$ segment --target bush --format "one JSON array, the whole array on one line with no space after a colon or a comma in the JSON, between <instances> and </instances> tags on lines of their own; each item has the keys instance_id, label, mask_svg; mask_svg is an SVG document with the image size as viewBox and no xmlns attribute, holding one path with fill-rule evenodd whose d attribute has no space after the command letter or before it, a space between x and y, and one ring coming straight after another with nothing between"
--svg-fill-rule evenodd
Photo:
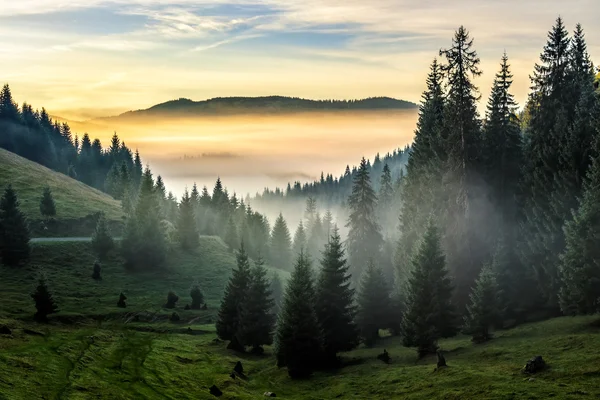
<instances>
[{"instance_id":1,"label":"bush","mask_svg":"<svg viewBox=\"0 0 600 400\"><path fill-rule=\"evenodd\" d=\"M93 267L93 271L92 278L95 280L102 280L101 274L101 270L102 270L100 262L97 259L94 263Z\"/></svg>"},{"instance_id":2,"label":"bush","mask_svg":"<svg viewBox=\"0 0 600 400\"><path fill-rule=\"evenodd\" d=\"M190 295L192 299L191 309L198 310L200 310L204 301L204 297L202 292L198 284L196 284L191 288Z\"/></svg>"},{"instance_id":3,"label":"bush","mask_svg":"<svg viewBox=\"0 0 600 400\"><path fill-rule=\"evenodd\" d=\"M168 294L167 299L167 303L163 306L168 309L172 309L175 308L176 304L179 299L179 297L172 291L171 290Z\"/></svg>"}]
</instances>

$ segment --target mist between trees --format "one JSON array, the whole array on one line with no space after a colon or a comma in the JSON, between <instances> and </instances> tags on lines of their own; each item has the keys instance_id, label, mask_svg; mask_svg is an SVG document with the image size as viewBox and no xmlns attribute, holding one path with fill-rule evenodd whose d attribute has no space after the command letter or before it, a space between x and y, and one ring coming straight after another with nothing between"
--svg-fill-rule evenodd
<instances>
[{"instance_id":1,"label":"mist between trees","mask_svg":"<svg viewBox=\"0 0 600 400\"><path fill-rule=\"evenodd\" d=\"M582 27L578 24L571 36L560 17L552 28L531 77L532 88L527 102L520 110L511 93L510 55L499 55L499 65L484 117L478 115L480 60L468 31L460 26L448 47L432 60L412 146L375 159L373 163L363 158L356 168L347 167L342 176L323 175L318 182L289 184L286 189L267 190L253 198L241 199L218 179L212 191L192 185L179 201L166 192L161 176L154 179L149 167L142 173L142 162L115 136L107 151L84 135L82 142L72 139L67 125L52 124L46 112L35 113L26 105L19 111L6 85L0 96L0 120L9 128L3 138L3 146L94 184L121 201L128 216L120 250L126 267L134 270L164 268L168 251L196 249L199 235L219 235L232 252L236 250L238 264L225 293L217 325L219 335L242 352L249 345L255 352L275 340L278 365L287 366L292 377L306 376L324 360L334 365L337 353L357 346L361 338L367 345L377 340L381 328L404 336L406 346L416 346L420 356L436 351L438 338L452 336L462 329L478 341L489 340L493 329L560 314L584 314L600 312L600 251L596 240L600 231L600 164L598 160L600 104ZM8 188L2 201L2 244L24 241L15 192ZM262 258L273 267L293 273L284 292L276 276L268 289ZM15 125L41 136L34 141L44 149L39 155L25 145L33 136L20 134ZM4 244L2 258L18 265L21 257ZM76 166L83 162L100 163L75 175ZM23 258L29 253L15 244ZM280 312L276 326L274 312Z\"/></svg>"}]
</instances>

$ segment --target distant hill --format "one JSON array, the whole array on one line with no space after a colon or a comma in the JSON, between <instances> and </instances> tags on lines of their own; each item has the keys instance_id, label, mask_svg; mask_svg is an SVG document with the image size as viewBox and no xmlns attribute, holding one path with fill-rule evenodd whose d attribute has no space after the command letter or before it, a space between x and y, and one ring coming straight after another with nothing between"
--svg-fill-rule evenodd
<instances>
[{"instance_id":1,"label":"distant hill","mask_svg":"<svg viewBox=\"0 0 600 400\"><path fill-rule=\"evenodd\" d=\"M221 97L200 101L195 101L183 98L155 105L147 109L127 112L115 117L107 118L129 118L170 115L186 116L197 115L209 115L259 113L278 113L323 110L393 110L414 109L418 107L415 103L386 97L376 97L357 100L315 100L278 96L267 96L265 97Z\"/></svg>"},{"instance_id":2,"label":"distant hill","mask_svg":"<svg viewBox=\"0 0 600 400\"><path fill-rule=\"evenodd\" d=\"M10 183L16 191L22 209L30 221L30 225L35 231L37 227L36 221L42 221L42 217L39 210L39 203L43 190L46 185L50 187L56 204L57 214L55 219L59 222L68 220L78 224L99 211L104 212L109 220L117 222L122 221L123 213L120 202L108 195L81 182L3 149L0 149L0 181L3 185L0 189L4 191L4 185ZM76 232L80 233L92 233L90 232Z\"/></svg>"}]
</instances>

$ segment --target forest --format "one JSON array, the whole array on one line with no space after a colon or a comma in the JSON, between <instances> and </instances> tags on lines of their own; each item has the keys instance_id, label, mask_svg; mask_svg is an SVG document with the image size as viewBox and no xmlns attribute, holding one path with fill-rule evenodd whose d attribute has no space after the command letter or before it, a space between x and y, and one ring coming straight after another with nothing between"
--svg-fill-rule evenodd
<instances>
[{"instance_id":1,"label":"forest","mask_svg":"<svg viewBox=\"0 0 600 400\"><path fill-rule=\"evenodd\" d=\"M212 189L192 184L179 199L166 191L164 182L115 135L107 148L84 133L80 140L67 125L53 122L46 110L34 111L28 103L18 107L7 84L0 93L0 147L100 189L121 202L126 218L122 238L113 238L102 215L90 241L96 263L93 272L99 279L102 263L116 253L124 269L134 274L169 270L171 253L198 253L200 237L219 236L236 259L214 317L218 343L226 342L229 350L273 359L293 379L309 377L319 371L343 368L342 355L363 345L369 348L395 335L420 358L437 354L443 360L439 341L465 334L476 346L494 340L494 332L563 315L597 315L600 311L600 141L600 95L596 68L589 57L583 26L577 24L571 34L560 17L552 27L531 76L531 88L526 105L517 104L510 89L513 81L509 53L498 54L498 67L483 116L479 114L481 98L476 79L482 74L474 40L464 26L457 29L448 46L433 57L419 108L419 117L412 145L346 168L340 176L325 172L317 182L290 182L286 188L267 189L253 197L230 193L219 178ZM0 255L5 268L26 268L32 252L26 216L19 210L19 194L7 184L0 205ZM37 321L46 322L59 308L42 273L33 297ZM50 189L40 193L40 213L52 217L54 205ZM204 302L200 287L192 287L192 309L200 309ZM173 310L179 296L170 291L165 308ZM125 307L125 293L119 301Z\"/></svg>"}]
</instances>

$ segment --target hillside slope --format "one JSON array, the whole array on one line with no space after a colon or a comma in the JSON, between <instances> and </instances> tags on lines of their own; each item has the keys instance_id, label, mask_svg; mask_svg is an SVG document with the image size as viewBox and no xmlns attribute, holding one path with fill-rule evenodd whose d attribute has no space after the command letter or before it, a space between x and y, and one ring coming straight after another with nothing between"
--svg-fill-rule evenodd
<instances>
[{"instance_id":1,"label":"hillside slope","mask_svg":"<svg viewBox=\"0 0 600 400\"><path fill-rule=\"evenodd\" d=\"M50 187L56 204L57 220L70 220L82 218L100 211L105 213L108 219L116 221L121 219L123 215L122 209L119 201L115 200L110 196L65 175L55 171L0 148L0 184L2 191L9 182L17 193L22 209L30 220L34 221L42 219L39 208L39 204L43 189L46 185Z\"/></svg>"},{"instance_id":2,"label":"hillside slope","mask_svg":"<svg viewBox=\"0 0 600 400\"><path fill-rule=\"evenodd\" d=\"M60 309L55 318L74 316L87 317L108 316L141 311L158 311L166 301L167 294L171 289L181 297L176 311L182 313L182 317L195 315L199 312L183 310L185 304L191 302L189 295L191 285L196 281L200 286L210 309L201 315L213 317L219 304L232 269L236 264L236 258L220 238L212 236L201 236L197 252L183 252L177 248L168 254L166 270L131 272L125 269L121 260L116 254L102 264L102 281L95 281L91 277L95 257L90 242L37 242L32 244L32 253L30 262L24 268L11 268L0 266L0 275L3 289L0 293L0 316L30 319L35 311L29 294L36 283L38 271L44 271ZM126 310L116 307L120 292L124 292L128 298ZM277 270L283 280L290 273ZM269 268L269 277L275 270Z\"/></svg>"}]
</instances>

